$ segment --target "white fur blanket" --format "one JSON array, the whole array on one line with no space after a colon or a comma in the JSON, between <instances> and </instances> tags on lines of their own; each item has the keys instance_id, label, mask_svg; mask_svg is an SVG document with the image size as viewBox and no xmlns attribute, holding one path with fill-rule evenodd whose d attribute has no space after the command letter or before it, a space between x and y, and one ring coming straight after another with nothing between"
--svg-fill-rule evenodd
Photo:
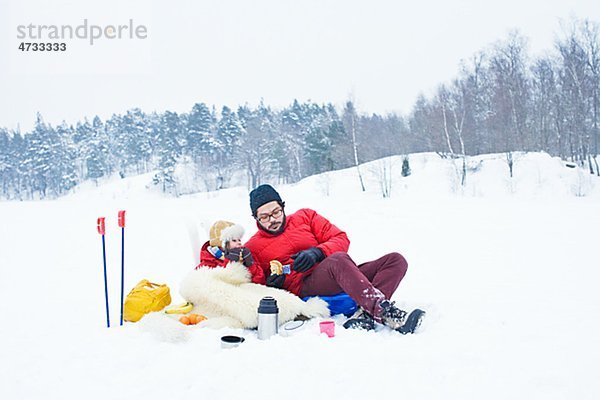
<instances>
[{"instance_id":1,"label":"white fur blanket","mask_svg":"<svg viewBox=\"0 0 600 400\"><path fill-rule=\"evenodd\" d=\"M329 317L329 311L325 302L317 297L305 302L295 295L284 290L251 283L251 277L246 267L236 262L230 262L227 267L201 268L191 271L184 279L180 286L180 294L185 300L194 303L194 313L205 315L208 319L199 325L214 328L230 327L235 328L256 328L258 323L258 308L260 300L267 295L276 299L279 310L279 323L282 324L291 320L300 314L309 317Z\"/></svg>"}]
</instances>

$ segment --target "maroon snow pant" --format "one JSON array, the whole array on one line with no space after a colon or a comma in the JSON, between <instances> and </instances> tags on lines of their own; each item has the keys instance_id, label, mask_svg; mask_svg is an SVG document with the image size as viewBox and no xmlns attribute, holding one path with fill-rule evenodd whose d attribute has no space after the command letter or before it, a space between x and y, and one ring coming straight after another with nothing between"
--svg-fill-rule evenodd
<instances>
[{"instance_id":1,"label":"maroon snow pant","mask_svg":"<svg viewBox=\"0 0 600 400\"><path fill-rule=\"evenodd\" d=\"M392 295L405 275L408 267L407 262L400 253L389 253L376 260L357 265L346 252L336 252L327 257L314 269L313 273L304 279L300 295L301 297L310 296L329 296L345 292L361 307L379 321L380 311L379 303L385 299L390 299Z\"/></svg>"}]
</instances>

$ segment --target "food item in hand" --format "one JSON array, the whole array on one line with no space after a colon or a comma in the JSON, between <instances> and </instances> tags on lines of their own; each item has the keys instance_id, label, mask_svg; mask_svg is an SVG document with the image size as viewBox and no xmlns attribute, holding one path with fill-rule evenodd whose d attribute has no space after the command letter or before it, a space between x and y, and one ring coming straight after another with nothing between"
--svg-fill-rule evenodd
<instances>
[{"instance_id":1,"label":"food item in hand","mask_svg":"<svg viewBox=\"0 0 600 400\"><path fill-rule=\"evenodd\" d=\"M283 267L282 263L277 260L271 260L270 263L270 268L271 274L276 275L281 275L283 272Z\"/></svg>"}]
</instances>

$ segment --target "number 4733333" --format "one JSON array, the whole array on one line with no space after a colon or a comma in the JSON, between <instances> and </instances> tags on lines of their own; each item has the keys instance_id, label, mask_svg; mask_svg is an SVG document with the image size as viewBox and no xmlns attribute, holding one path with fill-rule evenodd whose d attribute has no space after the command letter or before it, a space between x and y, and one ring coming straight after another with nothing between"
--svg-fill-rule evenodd
<instances>
[{"instance_id":1,"label":"number 4733333","mask_svg":"<svg viewBox=\"0 0 600 400\"><path fill-rule=\"evenodd\" d=\"M31 42L21 42L18 49L22 51L35 51L33 52L42 51L66 51L66 43L50 42L43 43Z\"/></svg>"}]
</instances>

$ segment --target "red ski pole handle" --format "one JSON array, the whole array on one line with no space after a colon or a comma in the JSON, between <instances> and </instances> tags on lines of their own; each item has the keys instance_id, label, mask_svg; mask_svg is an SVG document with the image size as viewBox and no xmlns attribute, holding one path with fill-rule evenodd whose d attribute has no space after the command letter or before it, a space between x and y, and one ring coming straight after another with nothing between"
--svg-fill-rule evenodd
<instances>
[{"instance_id":1,"label":"red ski pole handle","mask_svg":"<svg viewBox=\"0 0 600 400\"><path fill-rule=\"evenodd\" d=\"M103 217L99 217L97 220L97 228L98 232L100 235L104 235L105 233L105 218Z\"/></svg>"},{"instance_id":2,"label":"red ski pole handle","mask_svg":"<svg viewBox=\"0 0 600 400\"><path fill-rule=\"evenodd\" d=\"M118 212L118 226L122 228L126 227L125 226L125 210L122 210Z\"/></svg>"}]
</instances>

